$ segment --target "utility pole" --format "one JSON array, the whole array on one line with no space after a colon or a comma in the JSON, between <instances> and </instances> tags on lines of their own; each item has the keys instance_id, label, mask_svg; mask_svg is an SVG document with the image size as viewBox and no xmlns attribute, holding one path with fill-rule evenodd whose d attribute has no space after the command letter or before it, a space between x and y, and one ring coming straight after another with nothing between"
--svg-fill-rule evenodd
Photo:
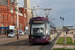
<instances>
[{"instance_id":1,"label":"utility pole","mask_svg":"<svg viewBox=\"0 0 75 50\"><path fill-rule=\"evenodd\" d=\"M39 6L37 6L37 18L38 16L38 12L39 14L38 10Z\"/></svg>"},{"instance_id":2,"label":"utility pole","mask_svg":"<svg viewBox=\"0 0 75 50\"><path fill-rule=\"evenodd\" d=\"M33 17L35 17L35 6L33 6Z\"/></svg>"},{"instance_id":3,"label":"utility pole","mask_svg":"<svg viewBox=\"0 0 75 50\"><path fill-rule=\"evenodd\" d=\"M19 23L18 12L19 8L18 10L18 0L16 0L17 8L17 40L19 40Z\"/></svg>"},{"instance_id":4,"label":"utility pole","mask_svg":"<svg viewBox=\"0 0 75 50\"><path fill-rule=\"evenodd\" d=\"M65 34L63 33L64 41L63 39L63 44L65 47L66 43L66 32ZM59 18L63 21L62 31L63 30L64 22L64 18L62 17Z\"/></svg>"},{"instance_id":5,"label":"utility pole","mask_svg":"<svg viewBox=\"0 0 75 50\"><path fill-rule=\"evenodd\" d=\"M27 8L26 10L27 6L27 0L24 0L24 11L25 23L25 33L26 31L26 23L27 25L26 20L27 20L26 18L25 9L27 14Z\"/></svg>"}]
</instances>

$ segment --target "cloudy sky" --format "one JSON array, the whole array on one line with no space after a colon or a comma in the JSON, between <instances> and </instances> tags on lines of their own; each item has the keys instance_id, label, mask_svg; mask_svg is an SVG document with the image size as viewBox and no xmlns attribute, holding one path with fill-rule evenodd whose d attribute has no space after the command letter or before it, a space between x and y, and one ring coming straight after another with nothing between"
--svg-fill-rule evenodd
<instances>
[{"instance_id":1,"label":"cloudy sky","mask_svg":"<svg viewBox=\"0 0 75 50\"><path fill-rule=\"evenodd\" d=\"M65 26L75 26L75 0L30 0L31 8L33 7L34 4L37 9L37 6L39 6L39 8L52 8L52 10L50 11L49 17L50 17L56 20L53 20L54 23L55 23L55 25L59 27L59 26L62 26L63 22L62 20L60 20L60 16L64 18L64 24ZM19 0L19 6L23 6L23 0ZM44 16L39 13L39 16ZM44 12L44 11L39 11L39 12ZM43 14L43 13L42 13Z\"/></svg>"}]
</instances>

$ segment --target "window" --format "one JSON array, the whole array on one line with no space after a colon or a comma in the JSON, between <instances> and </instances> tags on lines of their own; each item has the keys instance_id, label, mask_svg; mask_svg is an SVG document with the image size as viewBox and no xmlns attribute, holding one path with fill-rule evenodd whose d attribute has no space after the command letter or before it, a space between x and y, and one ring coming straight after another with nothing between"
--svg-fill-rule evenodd
<instances>
[{"instance_id":1,"label":"window","mask_svg":"<svg viewBox=\"0 0 75 50\"><path fill-rule=\"evenodd\" d=\"M13 16L11 16L11 21L13 21Z\"/></svg>"},{"instance_id":2,"label":"window","mask_svg":"<svg viewBox=\"0 0 75 50\"><path fill-rule=\"evenodd\" d=\"M22 24L21 25L20 23L19 28L22 29Z\"/></svg>"},{"instance_id":3,"label":"window","mask_svg":"<svg viewBox=\"0 0 75 50\"><path fill-rule=\"evenodd\" d=\"M26 17L26 14L24 14L24 17Z\"/></svg>"},{"instance_id":4,"label":"window","mask_svg":"<svg viewBox=\"0 0 75 50\"><path fill-rule=\"evenodd\" d=\"M1 19L2 17L0 15L0 23L2 20Z\"/></svg>"},{"instance_id":5,"label":"window","mask_svg":"<svg viewBox=\"0 0 75 50\"><path fill-rule=\"evenodd\" d=\"M2 18L2 22L4 19L4 18L2 14L1 16Z\"/></svg>"},{"instance_id":6,"label":"window","mask_svg":"<svg viewBox=\"0 0 75 50\"><path fill-rule=\"evenodd\" d=\"M47 24L48 31L48 35L50 35L50 26L51 25Z\"/></svg>"},{"instance_id":7,"label":"window","mask_svg":"<svg viewBox=\"0 0 75 50\"><path fill-rule=\"evenodd\" d=\"M31 27L31 34L34 35L38 35L45 34L45 24L33 24ZM40 30L42 31L39 31Z\"/></svg>"},{"instance_id":8,"label":"window","mask_svg":"<svg viewBox=\"0 0 75 50\"><path fill-rule=\"evenodd\" d=\"M4 23L2 23L2 26L4 26Z\"/></svg>"},{"instance_id":9,"label":"window","mask_svg":"<svg viewBox=\"0 0 75 50\"><path fill-rule=\"evenodd\" d=\"M47 36L48 35L50 34L50 27L48 23L47 23L45 28Z\"/></svg>"}]
</instances>

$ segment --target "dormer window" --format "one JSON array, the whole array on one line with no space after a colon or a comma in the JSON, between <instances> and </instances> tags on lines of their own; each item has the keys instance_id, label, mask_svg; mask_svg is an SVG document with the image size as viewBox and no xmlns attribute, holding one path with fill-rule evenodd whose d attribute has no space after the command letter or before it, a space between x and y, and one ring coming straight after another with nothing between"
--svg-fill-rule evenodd
<instances>
[{"instance_id":1,"label":"dormer window","mask_svg":"<svg viewBox=\"0 0 75 50\"><path fill-rule=\"evenodd\" d=\"M26 14L24 14L24 17L26 17Z\"/></svg>"}]
</instances>

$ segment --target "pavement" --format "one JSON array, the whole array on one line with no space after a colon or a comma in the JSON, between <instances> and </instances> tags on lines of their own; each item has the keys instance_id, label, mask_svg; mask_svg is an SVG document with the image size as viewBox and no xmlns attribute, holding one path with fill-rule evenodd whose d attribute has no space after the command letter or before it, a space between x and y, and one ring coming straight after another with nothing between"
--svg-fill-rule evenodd
<instances>
[{"instance_id":1,"label":"pavement","mask_svg":"<svg viewBox=\"0 0 75 50\"><path fill-rule=\"evenodd\" d=\"M4 38L8 36L6 35L0 35L0 38Z\"/></svg>"},{"instance_id":2,"label":"pavement","mask_svg":"<svg viewBox=\"0 0 75 50\"><path fill-rule=\"evenodd\" d=\"M55 44L52 49L55 48L68 48L75 49L75 45L64 45L56 44L59 38L58 38L56 42L55 43ZM68 37L72 37L71 38L75 37L73 34L68 34L66 35L65 31L64 33L63 31L59 37L64 37L65 34L67 38ZM75 41L75 38L74 39Z\"/></svg>"},{"instance_id":3,"label":"pavement","mask_svg":"<svg viewBox=\"0 0 75 50\"><path fill-rule=\"evenodd\" d=\"M7 36L5 35L0 35L0 45L6 44L19 41L23 40L28 39L28 34L26 34L22 36L19 36L19 39L17 41L17 36L14 38L7 38Z\"/></svg>"}]
</instances>

